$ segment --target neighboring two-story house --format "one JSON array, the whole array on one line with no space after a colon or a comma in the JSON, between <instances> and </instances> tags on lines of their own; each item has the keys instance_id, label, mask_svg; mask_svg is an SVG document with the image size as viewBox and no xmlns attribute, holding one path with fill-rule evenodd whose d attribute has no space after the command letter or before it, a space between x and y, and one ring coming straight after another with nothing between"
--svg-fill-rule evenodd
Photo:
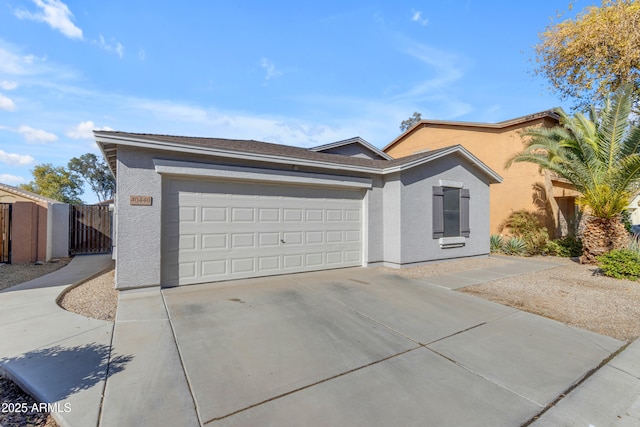
<instances>
[{"instance_id":1,"label":"neighboring two-story house","mask_svg":"<svg viewBox=\"0 0 640 427\"><path fill-rule=\"evenodd\" d=\"M384 152L394 158L400 158L421 152L459 144L467 149L493 170L497 171L504 179L500 185L490 187L490 226L492 234L501 232L501 225L512 212L524 209L536 212L553 236L566 236L576 225L576 212L575 197L579 194L565 180L540 170L536 165L529 163L514 163L509 169L505 169L505 163L524 148L523 140L520 134L525 128L537 126L553 127L559 124L559 116L552 111L546 111L497 123L485 123L427 120L423 120L411 127L384 148Z\"/></svg>"}]
</instances>

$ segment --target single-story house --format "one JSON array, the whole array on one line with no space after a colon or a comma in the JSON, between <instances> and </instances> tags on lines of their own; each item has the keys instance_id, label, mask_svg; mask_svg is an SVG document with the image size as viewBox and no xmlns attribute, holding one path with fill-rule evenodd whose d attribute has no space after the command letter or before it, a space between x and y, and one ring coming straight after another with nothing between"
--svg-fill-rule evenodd
<instances>
[{"instance_id":1,"label":"single-story house","mask_svg":"<svg viewBox=\"0 0 640 427\"><path fill-rule=\"evenodd\" d=\"M69 256L69 205L56 200L9 185L0 183L0 204L11 204L11 220L0 225L0 232L2 236L3 255L10 252L10 256L3 258L14 264L25 264L39 261L44 262L54 258L64 258Z\"/></svg>"},{"instance_id":2,"label":"single-story house","mask_svg":"<svg viewBox=\"0 0 640 427\"><path fill-rule=\"evenodd\" d=\"M574 233L577 229L578 216L575 200L579 194L566 180L546 171L541 171L537 165L530 163L514 163L509 169L505 168L505 163L524 148L524 141L521 132L529 127L554 127L559 125L559 115L553 111L549 110L496 123L487 123L432 120L422 120L415 124L381 150L393 158L400 158L427 150L433 150L457 144L461 145L476 156L489 167L504 177L501 185L491 187L490 225L492 234L502 233L502 224L512 212L525 209L536 213L552 235L558 237Z\"/></svg>"},{"instance_id":3,"label":"single-story house","mask_svg":"<svg viewBox=\"0 0 640 427\"><path fill-rule=\"evenodd\" d=\"M112 131L94 131L95 138L117 182L115 205L114 257L116 261L116 288L121 289L154 286L172 286L354 266L379 266L406 267L437 260L489 255L489 185L501 182L501 177L462 146L456 145L393 160L361 138L355 138L311 149L254 141L128 133Z\"/></svg>"}]
</instances>

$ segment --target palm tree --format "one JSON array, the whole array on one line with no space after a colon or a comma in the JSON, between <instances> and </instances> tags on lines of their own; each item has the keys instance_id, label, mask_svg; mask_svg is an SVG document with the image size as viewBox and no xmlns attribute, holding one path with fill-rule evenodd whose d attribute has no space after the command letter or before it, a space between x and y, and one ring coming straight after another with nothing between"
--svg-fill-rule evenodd
<instances>
[{"instance_id":1,"label":"palm tree","mask_svg":"<svg viewBox=\"0 0 640 427\"><path fill-rule=\"evenodd\" d=\"M525 148L506 163L507 168L514 162L531 162L569 181L581 195L576 201L583 211L584 230L582 263L594 263L596 257L612 249L624 247L629 236L621 220L621 214L629 203L634 186L640 181L640 128L631 124L629 118L633 102L632 87L624 86L606 100L602 109L592 108L588 118L580 113L569 116L561 109L556 110L560 117L560 125L553 128L529 128L521 134L529 139L525 143Z\"/></svg>"}]
</instances>

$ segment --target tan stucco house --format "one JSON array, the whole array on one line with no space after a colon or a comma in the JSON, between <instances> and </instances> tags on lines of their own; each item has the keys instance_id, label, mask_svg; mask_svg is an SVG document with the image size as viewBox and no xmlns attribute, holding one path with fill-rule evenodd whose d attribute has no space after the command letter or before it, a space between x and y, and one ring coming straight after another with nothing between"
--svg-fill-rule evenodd
<instances>
[{"instance_id":1,"label":"tan stucco house","mask_svg":"<svg viewBox=\"0 0 640 427\"><path fill-rule=\"evenodd\" d=\"M459 144L467 149L493 170L499 173L503 178L502 184L490 187L490 228L492 234L501 232L501 223L514 211L524 209L538 213L551 233L556 236L566 235L575 226L576 216L575 198L578 194L567 182L546 172L541 172L537 166L529 163L515 163L507 170L504 164L515 154L523 149L523 141L519 133L526 128L536 126L553 127L559 124L559 116L552 111L546 111L497 123L485 123L427 120L421 120L383 148L384 152L394 158L400 158L421 152Z\"/></svg>"}]
</instances>

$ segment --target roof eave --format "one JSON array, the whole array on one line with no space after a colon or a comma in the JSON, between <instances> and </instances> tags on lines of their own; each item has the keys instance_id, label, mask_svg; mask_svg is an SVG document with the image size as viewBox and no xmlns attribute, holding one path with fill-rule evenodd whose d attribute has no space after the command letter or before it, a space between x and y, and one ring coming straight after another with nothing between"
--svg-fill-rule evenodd
<instances>
[{"instance_id":1,"label":"roof eave","mask_svg":"<svg viewBox=\"0 0 640 427\"><path fill-rule=\"evenodd\" d=\"M258 153L252 153L208 147L197 147L192 145L161 141L150 141L147 139L142 139L127 137L119 137L112 135L103 135L98 132L95 132L96 141L102 150L104 144L111 144L178 152L209 155L226 158L230 158L243 160L262 161L281 164L295 164L301 166L318 167L318 168L380 174L383 172L381 168L370 167L312 160L295 157L281 156Z\"/></svg>"},{"instance_id":2,"label":"roof eave","mask_svg":"<svg viewBox=\"0 0 640 427\"><path fill-rule=\"evenodd\" d=\"M559 121L560 116L556 113L555 109L551 109L524 116L519 117L496 123L471 122L439 120L422 120L415 124L397 137L383 148L382 151L385 152L393 146L421 127L426 127L430 125L461 127L471 127L487 129L502 129L513 126L548 117Z\"/></svg>"}]
</instances>

